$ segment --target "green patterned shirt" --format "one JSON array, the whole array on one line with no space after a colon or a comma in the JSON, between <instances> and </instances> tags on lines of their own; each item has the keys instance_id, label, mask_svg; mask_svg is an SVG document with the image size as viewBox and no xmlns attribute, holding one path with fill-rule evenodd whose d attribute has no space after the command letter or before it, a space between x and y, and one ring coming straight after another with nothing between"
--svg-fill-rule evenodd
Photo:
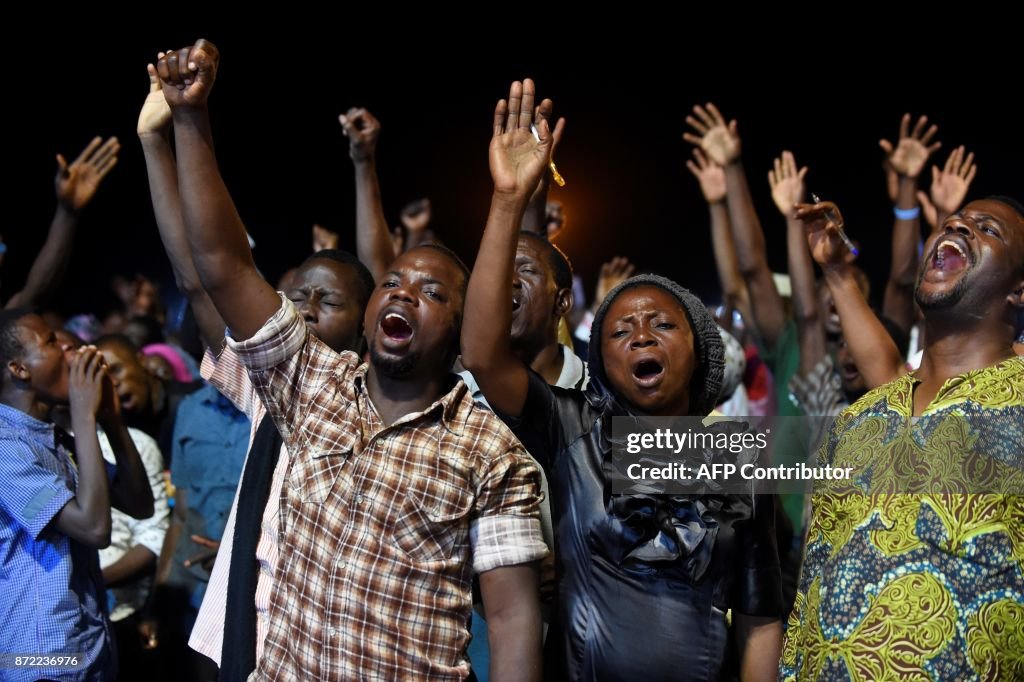
<instances>
[{"instance_id":1,"label":"green patterned shirt","mask_svg":"<svg viewBox=\"0 0 1024 682\"><path fill-rule=\"evenodd\" d=\"M796 601L789 619L780 670L781 680L1024 680L1024 484L1024 358L1015 358L947 380L921 418L913 418L913 391L918 381L912 373L871 391L840 415L819 455L820 463L853 468L854 482L834 483L813 493L813 510Z\"/></svg>"}]
</instances>

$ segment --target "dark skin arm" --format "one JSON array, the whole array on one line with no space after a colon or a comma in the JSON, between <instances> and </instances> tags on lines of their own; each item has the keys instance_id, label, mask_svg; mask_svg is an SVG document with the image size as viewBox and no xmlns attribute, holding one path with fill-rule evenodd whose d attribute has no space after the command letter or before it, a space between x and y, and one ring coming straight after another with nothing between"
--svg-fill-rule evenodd
<instances>
[{"instance_id":1,"label":"dark skin arm","mask_svg":"<svg viewBox=\"0 0 1024 682\"><path fill-rule=\"evenodd\" d=\"M114 453L117 471L110 488L111 504L132 517L138 519L150 518L154 512L153 496L146 471L134 442L121 416L119 401L112 385L109 389L109 399L105 394L105 408L101 414L101 426L106 434Z\"/></svg>"},{"instance_id":2,"label":"dark skin arm","mask_svg":"<svg viewBox=\"0 0 1024 682\"><path fill-rule=\"evenodd\" d=\"M219 171L213 147L207 103L215 79L219 53L211 43L201 40L193 46L170 53L158 60L157 67L165 99L173 112L178 168L178 183L189 246L201 283L236 338L249 339L280 308L280 299L274 290L258 273L249 248L245 229Z\"/></svg>"},{"instance_id":3,"label":"dark skin arm","mask_svg":"<svg viewBox=\"0 0 1024 682\"><path fill-rule=\"evenodd\" d=\"M524 83L513 82L508 100L499 101L495 110L489 157L494 189L489 215L466 295L462 333L462 360L464 367L473 374L494 410L516 417L521 414L527 396L528 368L513 352L509 334L512 312L512 277L520 224L525 207L547 166L552 140L547 120L540 117L536 124L541 141L535 141L528 127L533 120L535 94L533 81L526 79Z\"/></svg>"},{"instance_id":4,"label":"dark skin arm","mask_svg":"<svg viewBox=\"0 0 1024 682\"><path fill-rule=\"evenodd\" d=\"M734 619L735 637L742 653L740 677L742 682L773 682L778 675L778 664L782 650L782 622L777 619L750 616L742 614L735 614Z\"/></svg>"},{"instance_id":5,"label":"dark skin arm","mask_svg":"<svg viewBox=\"0 0 1024 682\"><path fill-rule=\"evenodd\" d=\"M168 529L164 537L164 541L157 562L154 580L154 589L150 599L151 604L155 601L157 593L168 581L170 574L177 545L185 526L186 521L187 499L186 492L181 488L177 488L175 493L173 509ZM158 646L159 622L151 617L147 617L139 626L140 634L148 640L146 648L152 649Z\"/></svg>"},{"instance_id":6,"label":"dark skin arm","mask_svg":"<svg viewBox=\"0 0 1024 682\"><path fill-rule=\"evenodd\" d=\"M117 154L120 148L117 139L112 137L104 142L99 136L92 140L75 161L69 165L61 154L57 155L58 168L55 183L58 206L50 227L46 241L31 267L24 287L7 301L6 308L39 306L58 288L71 257L74 236L81 212L92 200L102 181L117 163Z\"/></svg>"},{"instance_id":7,"label":"dark skin arm","mask_svg":"<svg viewBox=\"0 0 1024 682\"><path fill-rule=\"evenodd\" d=\"M723 167L726 179L726 202L733 232L733 238L740 269L749 292L752 317L760 337L768 348L774 347L784 328L786 320L783 302L775 286L767 260L764 234L752 200L740 157L740 141L735 120L727 123L713 103L706 107L694 106L694 116L687 116L687 123L700 134L684 133L684 139L700 147L711 161Z\"/></svg>"},{"instance_id":8,"label":"dark skin arm","mask_svg":"<svg viewBox=\"0 0 1024 682\"><path fill-rule=\"evenodd\" d=\"M796 216L804 224L811 253L814 259L822 268L839 316L843 335L858 368L870 389L894 379L902 373L903 361L897 346L863 297L850 266L850 255L838 233L836 224L826 216L828 212L843 221L838 209L831 201L812 205L802 204L797 207Z\"/></svg>"},{"instance_id":9,"label":"dark skin arm","mask_svg":"<svg viewBox=\"0 0 1024 682\"><path fill-rule=\"evenodd\" d=\"M536 563L497 568L480 574L479 578L481 593L487 614L488 636L490 647L490 664L489 677L496 682L505 682L511 680L523 682L541 680L542 617L538 597L538 568Z\"/></svg>"},{"instance_id":10,"label":"dark skin arm","mask_svg":"<svg viewBox=\"0 0 1024 682\"><path fill-rule=\"evenodd\" d=\"M780 158L775 159L774 168L768 174L774 202L786 221L788 266L792 287L792 295L798 331L800 354L799 374L807 376L826 355L825 333L817 301L813 263L808 248L803 224L794 215L795 205L803 201L805 190L804 178L808 168L798 169L792 153L785 150Z\"/></svg>"},{"instance_id":11,"label":"dark skin arm","mask_svg":"<svg viewBox=\"0 0 1024 682\"><path fill-rule=\"evenodd\" d=\"M78 484L75 496L58 513L52 523L58 531L90 547L101 549L109 546L111 529L110 501L106 470L96 432L96 417L101 405L104 381L107 377L102 355L91 345L76 350L69 360L71 422L75 437L76 460L78 467Z\"/></svg>"},{"instance_id":12,"label":"dark skin arm","mask_svg":"<svg viewBox=\"0 0 1024 682\"><path fill-rule=\"evenodd\" d=\"M142 545L136 545L129 550L117 561L101 570L106 588L113 588L132 583L150 573L156 564L157 557L146 547Z\"/></svg>"},{"instance_id":13,"label":"dark skin arm","mask_svg":"<svg viewBox=\"0 0 1024 682\"><path fill-rule=\"evenodd\" d=\"M725 203L726 193L725 173L722 167L709 161L699 148L693 148L694 160L688 160L686 166L699 182L700 188L709 209L711 228L712 244L717 271L724 300L737 302L744 314L749 314L749 296L738 262L727 208Z\"/></svg>"},{"instance_id":14,"label":"dark skin arm","mask_svg":"<svg viewBox=\"0 0 1024 682\"><path fill-rule=\"evenodd\" d=\"M164 584L168 581L175 551L186 523L187 505L187 494L182 488L176 488L174 498L174 504L170 524L166 533L158 560L155 581L156 585Z\"/></svg>"},{"instance_id":15,"label":"dark skin arm","mask_svg":"<svg viewBox=\"0 0 1024 682\"><path fill-rule=\"evenodd\" d=\"M381 128L379 121L366 109L354 108L339 117L344 133L349 140L349 152L355 169L356 189L356 219L357 257L368 267L375 281L379 280L395 257L395 253L391 234L384 214L376 165L375 151Z\"/></svg>"},{"instance_id":16,"label":"dark skin arm","mask_svg":"<svg viewBox=\"0 0 1024 682\"><path fill-rule=\"evenodd\" d=\"M171 264L178 290L187 298L195 316L204 345L213 350L219 350L224 337L225 323L202 286L189 249L177 178L177 169L169 138L173 114L166 103L154 65L148 65L150 89L139 115L137 131L145 157L151 198L159 234Z\"/></svg>"},{"instance_id":17,"label":"dark skin arm","mask_svg":"<svg viewBox=\"0 0 1024 682\"><path fill-rule=\"evenodd\" d=\"M905 331L909 330L915 319L915 306L913 292L918 266L917 248L920 237L920 220L916 218L909 220L895 218L892 241L892 261L883 301L883 314L897 324ZM931 154L941 146L939 142L931 142L937 131L935 124L926 129L927 117L920 117L914 128L910 129L911 117L908 112L901 120L899 141L895 147L887 140L880 140L880 146L887 155L887 165L897 176L895 206L900 209L912 209L918 204L915 193L918 178Z\"/></svg>"}]
</instances>

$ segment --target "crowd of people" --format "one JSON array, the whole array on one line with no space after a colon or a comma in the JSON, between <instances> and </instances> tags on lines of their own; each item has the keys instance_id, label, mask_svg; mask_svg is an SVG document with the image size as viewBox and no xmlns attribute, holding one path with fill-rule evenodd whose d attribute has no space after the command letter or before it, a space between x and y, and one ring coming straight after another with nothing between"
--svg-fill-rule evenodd
<instances>
[{"instance_id":1,"label":"crowd of people","mask_svg":"<svg viewBox=\"0 0 1024 682\"><path fill-rule=\"evenodd\" d=\"M488 155L493 194L471 269L446 244L426 198L406 206L395 229L385 215L375 150L383 126L369 110L354 107L338 117L355 177L355 228L349 236L314 225L311 255L272 285L256 266L250 239L218 166L208 101L218 79L219 50L203 39L154 59L137 125L159 237L174 274L174 297L143 275L115 279L116 312L61 317L47 305L59 296L79 218L116 164L121 143L96 137L73 163L58 156L56 214L22 289L6 297L0 328L0 680L732 680L1024 680L1024 254L1024 207L1009 195L967 199L978 166L962 145L940 160L937 125L904 115L896 141L880 141L893 209L891 267L877 308L839 206L807 192L805 167L783 149L767 175L775 210L760 213L751 195L737 124L711 104L693 106L682 138L694 148L687 164L705 200L720 298L704 301L686 287L692 272L636 272L627 255L609 254L590 301L558 239L567 218L551 187L561 181L552 161L567 127L532 80L514 81L494 109ZM613 419L708 415L778 418L769 463L816 462L855 471L854 480L796 493L617 493L612 490ZM771 271L761 219L785 222L788 272ZM932 485L907 485L909 469ZM351 235L355 254L338 248Z\"/></svg>"}]
</instances>

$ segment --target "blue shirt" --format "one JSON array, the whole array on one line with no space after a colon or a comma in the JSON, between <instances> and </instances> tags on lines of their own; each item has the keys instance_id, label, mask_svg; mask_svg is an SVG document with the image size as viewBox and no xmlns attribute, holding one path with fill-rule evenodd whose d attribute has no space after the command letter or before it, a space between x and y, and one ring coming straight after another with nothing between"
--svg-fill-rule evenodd
<instances>
[{"instance_id":1,"label":"blue shirt","mask_svg":"<svg viewBox=\"0 0 1024 682\"><path fill-rule=\"evenodd\" d=\"M194 534L217 540L221 538L234 498L248 446L251 427L248 419L211 386L207 385L185 398L179 406L174 427L172 450L171 479L174 486L186 494L186 527L177 545L170 581L189 590L193 607L198 610L210 575L199 563L187 569L182 564L186 560L208 550L191 541L190 536Z\"/></svg>"},{"instance_id":2,"label":"blue shirt","mask_svg":"<svg viewBox=\"0 0 1024 682\"><path fill-rule=\"evenodd\" d=\"M16 654L78 654L85 662L77 668L0 668L0 680L15 682L45 678L57 680L90 680L111 679L116 671L97 550L84 545L57 531L50 522L75 494L78 476L65 445L59 444L55 427L0 403L0 652Z\"/></svg>"}]
</instances>

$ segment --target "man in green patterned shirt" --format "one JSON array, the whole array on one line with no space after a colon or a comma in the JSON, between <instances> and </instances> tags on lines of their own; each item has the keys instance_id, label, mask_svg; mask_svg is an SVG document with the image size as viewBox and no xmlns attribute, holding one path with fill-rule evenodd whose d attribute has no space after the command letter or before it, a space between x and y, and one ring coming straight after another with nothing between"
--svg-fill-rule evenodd
<instances>
[{"instance_id":1,"label":"man in green patterned shirt","mask_svg":"<svg viewBox=\"0 0 1024 682\"><path fill-rule=\"evenodd\" d=\"M840 416L819 455L822 463L854 467L854 482L817 490L796 603L790 617L780 667L780 680L1024 680L1024 442L1024 360L1013 353L1015 329L1024 301L1024 207L1010 198L993 197L971 203L950 217L926 242L914 297L924 314L926 347L920 369L868 392ZM807 224L810 246L832 284L847 281L838 228L829 219L833 205L803 206L797 213Z\"/></svg>"}]
</instances>

